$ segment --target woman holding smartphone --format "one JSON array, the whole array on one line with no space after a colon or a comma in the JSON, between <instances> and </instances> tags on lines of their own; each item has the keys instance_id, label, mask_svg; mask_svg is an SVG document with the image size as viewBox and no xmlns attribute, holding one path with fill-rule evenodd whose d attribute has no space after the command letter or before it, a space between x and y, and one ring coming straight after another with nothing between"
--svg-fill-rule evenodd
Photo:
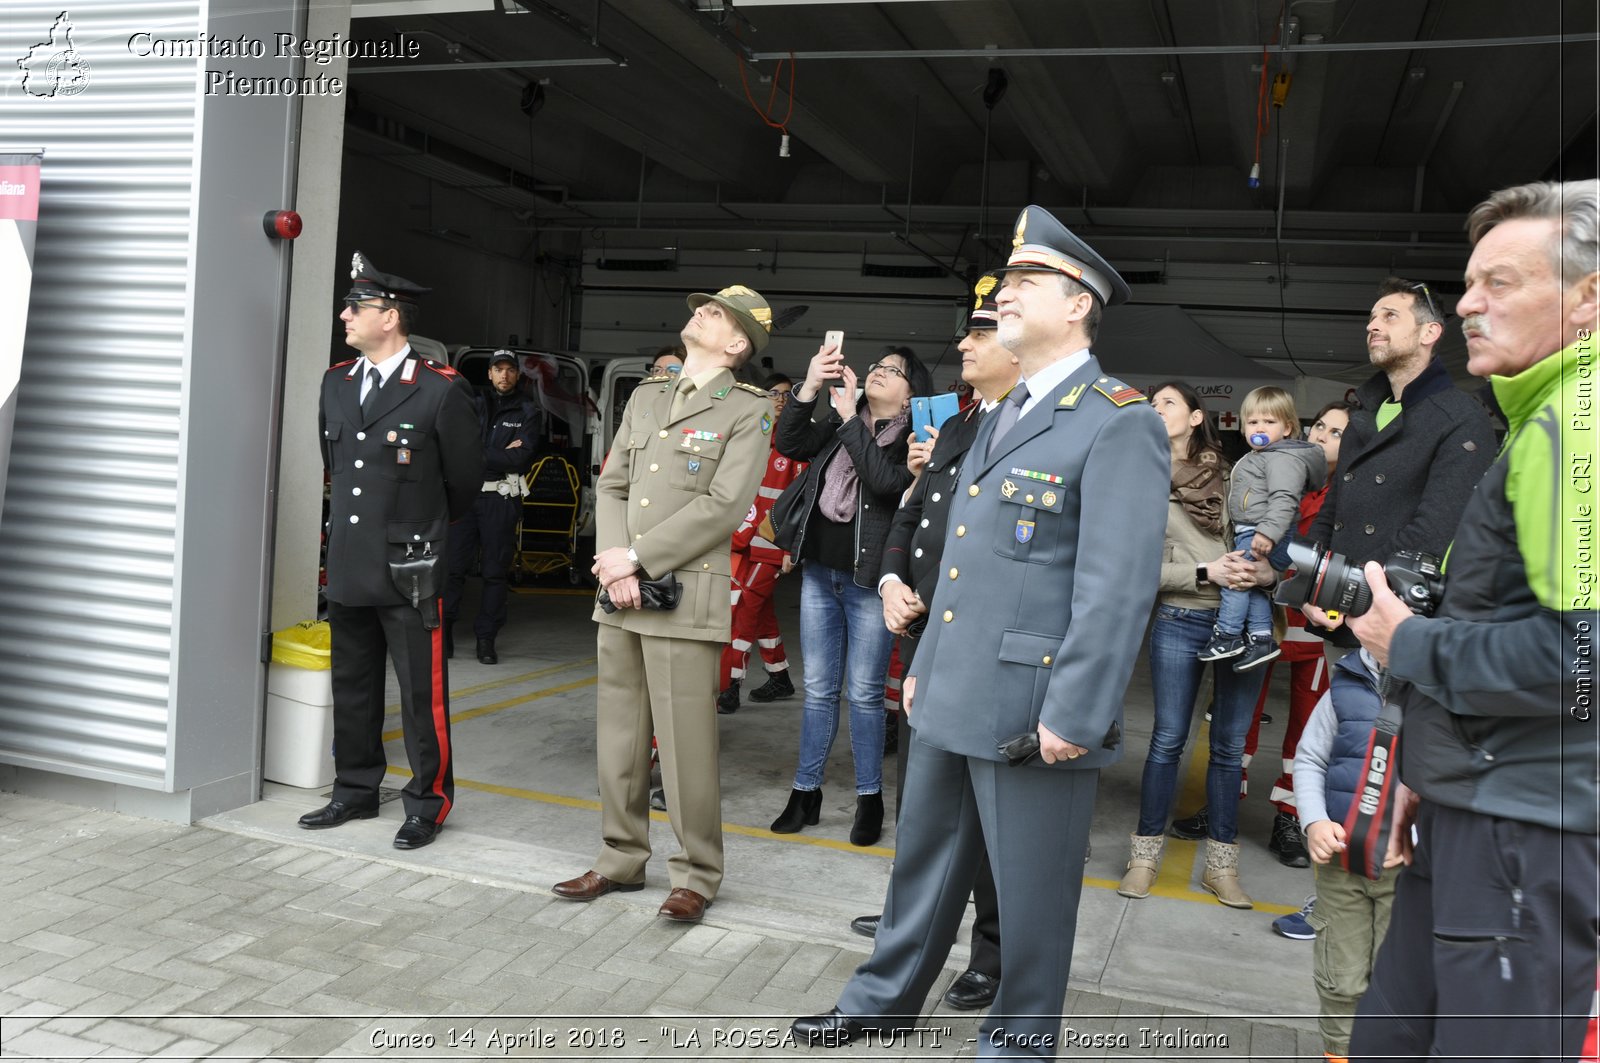
<instances>
[{"instance_id":1,"label":"woman holding smartphone","mask_svg":"<svg viewBox=\"0 0 1600 1063\"><path fill-rule=\"evenodd\" d=\"M857 374L845 364L839 345L823 344L778 422L777 447L789 459L812 462L804 475L774 504L773 523L779 530L779 543L802 563L801 640L805 697L798 765L788 803L770 828L777 833L794 833L819 822L824 770L838 727L841 686L847 685L857 802L850 842L863 847L879 840L883 820L884 682L893 636L885 626L876 590L884 543L897 502L912 478L906 466L910 398L930 391L931 377L911 349L887 346L866 372L864 394L856 400Z\"/></svg>"}]
</instances>

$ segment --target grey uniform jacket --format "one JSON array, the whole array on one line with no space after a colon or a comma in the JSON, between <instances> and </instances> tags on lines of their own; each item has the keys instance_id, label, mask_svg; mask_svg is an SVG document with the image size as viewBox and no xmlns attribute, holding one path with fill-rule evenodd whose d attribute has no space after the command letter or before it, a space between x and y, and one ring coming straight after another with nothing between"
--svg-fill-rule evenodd
<instances>
[{"instance_id":1,"label":"grey uniform jacket","mask_svg":"<svg viewBox=\"0 0 1600 1063\"><path fill-rule=\"evenodd\" d=\"M596 489L596 550L633 547L645 574L652 579L674 573L682 585L682 600L674 612L625 608L608 615L597 606L592 619L644 635L725 642L731 637L731 536L749 510L766 468L773 425L773 404L762 390L737 382L729 370L710 383L687 396L677 417L670 416L677 376L649 377L631 395Z\"/></svg>"},{"instance_id":2,"label":"grey uniform jacket","mask_svg":"<svg viewBox=\"0 0 1600 1063\"><path fill-rule=\"evenodd\" d=\"M481 434L470 388L453 370L411 353L387 381L367 414L361 412L359 359L330 367L322 382L319 417L323 459L331 480L327 545L327 598L346 606L394 606L408 603L392 583L387 562L401 559L407 549L446 558L447 524L468 512L484 479Z\"/></svg>"},{"instance_id":3,"label":"grey uniform jacket","mask_svg":"<svg viewBox=\"0 0 1600 1063\"><path fill-rule=\"evenodd\" d=\"M920 740L953 753L999 761L998 743L1034 730L1040 721L1059 737L1089 750L1071 766L1097 769L1121 757L1122 702L1158 586L1170 480L1170 449L1163 424L1141 393L1103 375L1093 357L1019 419L992 454L985 457L997 417L985 417L964 463L951 508L939 589L910 673L917 680L912 716Z\"/></svg>"}]
</instances>

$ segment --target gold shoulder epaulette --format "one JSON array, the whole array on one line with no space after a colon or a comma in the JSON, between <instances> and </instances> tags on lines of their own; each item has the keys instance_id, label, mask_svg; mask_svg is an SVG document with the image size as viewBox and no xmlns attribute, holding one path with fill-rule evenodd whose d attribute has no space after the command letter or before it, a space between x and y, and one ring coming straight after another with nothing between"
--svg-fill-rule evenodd
<instances>
[{"instance_id":1,"label":"gold shoulder epaulette","mask_svg":"<svg viewBox=\"0 0 1600 1063\"><path fill-rule=\"evenodd\" d=\"M754 385L743 382L735 382L735 387L749 392L762 398L770 398L768 391Z\"/></svg>"},{"instance_id":2,"label":"gold shoulder epaulette","mask_svg":"<svg viewBox=\"0 0 1600 1063\"><path fill-rule=\"evenodd\" d=\"M1142 391L1114 378L1103 376L1096 381L1094 389L1120 408L1135 402L1148 402L1148 398Z\"/></svg>"},{"instance_id":3,"label":"gold shoulder epaulette","mask_svg":"<svg viewBox=\"0 0 1600 1063\"><path fill-rule=\"evenodd\" d=\"M646 384L663 382L674 378L674 374L668 373L662 373L644 378L640 384Z\"/></svg>"}]
</instances>

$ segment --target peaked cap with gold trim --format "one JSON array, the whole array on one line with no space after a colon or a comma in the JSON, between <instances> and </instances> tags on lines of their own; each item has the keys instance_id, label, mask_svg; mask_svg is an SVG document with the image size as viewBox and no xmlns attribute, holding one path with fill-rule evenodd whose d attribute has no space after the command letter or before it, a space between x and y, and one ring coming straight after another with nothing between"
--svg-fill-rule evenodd
<instances>
[{"instance_id":1,"label":"peaked cap with gold trim","mask_svg":"<svg viewBox=\"0 0 1600 1063\"><path fill-rule=\"evenodd\" d=\"M998 271L991 270L977 280L973 289L973 302L964 331L985 330L995 330L998 325L998 312L996 300L999 288Z\"/></svg>"},{"instance_id":2,"label":"peaked cap with gold trim","mask_svg":"<svg viewBox=\"0 0 1600 1063\"><path fill-rule=\"evenodd\" d=\"M772 311L766 300L757 292L743 285L735 285L723 289L716 294L696 293L689 295L686 301L691 311L709 302L715 302L731 312L751 341L754 353L759 353L768 342L773 325Z\"/></svg>"},{"instance_id":3,"label":"peaked cap with gold trim","mask_svg":"<svg viewBox=\"0 0 1600 1063\"><path fill-rule=\"evenodd\" d=\"M1002 271L1037 270L1057 272L1074 278L1090 289L1103 305L1116 305L1129 300L1132 291L1121 276L1096 252L1047 211L1037 205L1030 205L1019 214L1015 227L1012 254Z\"/></svg>"}]
</instances>

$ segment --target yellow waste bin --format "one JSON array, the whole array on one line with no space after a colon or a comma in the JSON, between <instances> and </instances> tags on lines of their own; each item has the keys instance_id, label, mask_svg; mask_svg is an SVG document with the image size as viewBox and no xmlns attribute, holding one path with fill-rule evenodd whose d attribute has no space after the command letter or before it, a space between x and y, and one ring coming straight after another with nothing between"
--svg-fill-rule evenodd
<instances>
[{"instance_id":1,"label":"yellow waste bin","mask_svg":"<svg viewBox=\"0 0 1600 1063\"><path fill-rule=\"evenodd\" d=\"M323 622L305 621L274 633L268 674L263 766L264 779L302 788L323 788L333 783L333 707L329 624Z\"/></svg>"}]
</instances>

